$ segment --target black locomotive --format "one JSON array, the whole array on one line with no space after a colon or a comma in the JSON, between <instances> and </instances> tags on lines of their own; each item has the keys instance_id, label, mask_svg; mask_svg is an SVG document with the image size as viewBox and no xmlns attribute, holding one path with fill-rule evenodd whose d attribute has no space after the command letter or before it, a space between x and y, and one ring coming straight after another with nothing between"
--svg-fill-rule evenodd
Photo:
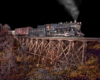
<instances>
[{"instance_id":1,"label":"black locomotive","mask_svg":"<svg viewBox=\"0 0 100 80\"><path fill-rule=\"evenodd\" d=\"M81 31L81 22L78 22L74 21L74 23L70 22L69 23L65 23L51 24L39 25L38 24L37 29L29 29L29 33L27 34L30 36L35 36L48 37L69 37L67 36L72 37L83 37L84 35Z\"/></svg>"}]
</instances>

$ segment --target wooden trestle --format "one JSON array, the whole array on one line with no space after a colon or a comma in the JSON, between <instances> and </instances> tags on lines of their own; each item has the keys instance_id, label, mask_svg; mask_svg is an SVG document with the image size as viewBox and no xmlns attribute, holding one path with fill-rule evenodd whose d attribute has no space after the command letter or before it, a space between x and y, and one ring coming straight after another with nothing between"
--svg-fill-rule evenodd
<instances>
[{"instance_id":1,"label":"wooden trestle","mask_svg":"<svg viewBox=\"0 0 100 80\"><path fill-rule=\"evenodd\" d=\"M34 57L32 58L35 58L35 56L38 56L39 59L38 64L45 65L48 63L49 63L55 67L53 68L62 68L66 69L68 65L69 66L72 65L77 66L77 64L84 64L84 63L86 60L86 56L87 42L90 41L100 41L100 39L96 38L73 38L75 37L69 38L70 37L66 38L60 38L56 37L58 38L52 37L54 38L48 37L30 37L20 36L22 37L18 37L19 42L20 44L25 43L25 45L27 53L32 54L33 54Z\"/></svg>"}]
</instances>

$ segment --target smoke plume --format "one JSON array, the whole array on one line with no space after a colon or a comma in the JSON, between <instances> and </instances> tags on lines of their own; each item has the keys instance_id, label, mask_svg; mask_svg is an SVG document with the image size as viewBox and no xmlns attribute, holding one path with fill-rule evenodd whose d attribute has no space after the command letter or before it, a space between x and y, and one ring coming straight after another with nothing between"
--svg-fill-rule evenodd
<instances>
[{"instance_id":1,"label":"smoke plume","mask_svg":"<svg viewBox=\"0 0 100 80\"><path fill-rule=\"evenodd\" d=\"M74 20L77 20L79 13L79 11L74 1L72 0L59 0L59 2L63 5L65 5L63 6L67 9L65 10L68 10L69 14L70 13Z\"/></svg>"}]
</instances>

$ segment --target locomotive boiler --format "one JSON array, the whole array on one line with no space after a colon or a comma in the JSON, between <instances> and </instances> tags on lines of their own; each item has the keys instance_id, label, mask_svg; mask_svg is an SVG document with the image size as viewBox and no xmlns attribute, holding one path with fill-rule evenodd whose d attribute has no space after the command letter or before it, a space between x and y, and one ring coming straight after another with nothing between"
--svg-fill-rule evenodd
<instances>
[{"instance_id":1,"label":"locomotive boiler","mask_svg":"<svg viewBox=\"0 0 100 80\"><path fill-rule=\"evenodd\" d=\"M81 22L76 22L75 20L73 24L72 22L66 23L61 23L63 22L56 24L51 24L39 25L38 24L37 29L29 29L29 34L27 35L32 36L36 36L49 37L83 37L84 35L81 31L81 24L82 26Z\"/></svg>"}]
</instances>

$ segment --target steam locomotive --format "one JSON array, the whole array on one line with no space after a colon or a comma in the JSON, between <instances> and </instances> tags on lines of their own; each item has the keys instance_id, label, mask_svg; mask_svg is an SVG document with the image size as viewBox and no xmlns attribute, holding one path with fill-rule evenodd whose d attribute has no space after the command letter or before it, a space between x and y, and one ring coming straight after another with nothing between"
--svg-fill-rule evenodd
<instances>
[{"instance_id":1,"label":"steam locomotive","mask_svg":"<svg viewBox=\"0 0 100 80\"><path fill-rule=\"evenodd\" d=\"M29 29L27 36L31 36L42 37L83 37L84 35L81 31L81 24L82 26L81 22L76 22L76 19L73 24L72 21L68 23L67 22L65 23L59 22L61 23L56 24L52 24L38 25L37 28L33 29L34 28Z\"/></svg>"}]
</instances>

